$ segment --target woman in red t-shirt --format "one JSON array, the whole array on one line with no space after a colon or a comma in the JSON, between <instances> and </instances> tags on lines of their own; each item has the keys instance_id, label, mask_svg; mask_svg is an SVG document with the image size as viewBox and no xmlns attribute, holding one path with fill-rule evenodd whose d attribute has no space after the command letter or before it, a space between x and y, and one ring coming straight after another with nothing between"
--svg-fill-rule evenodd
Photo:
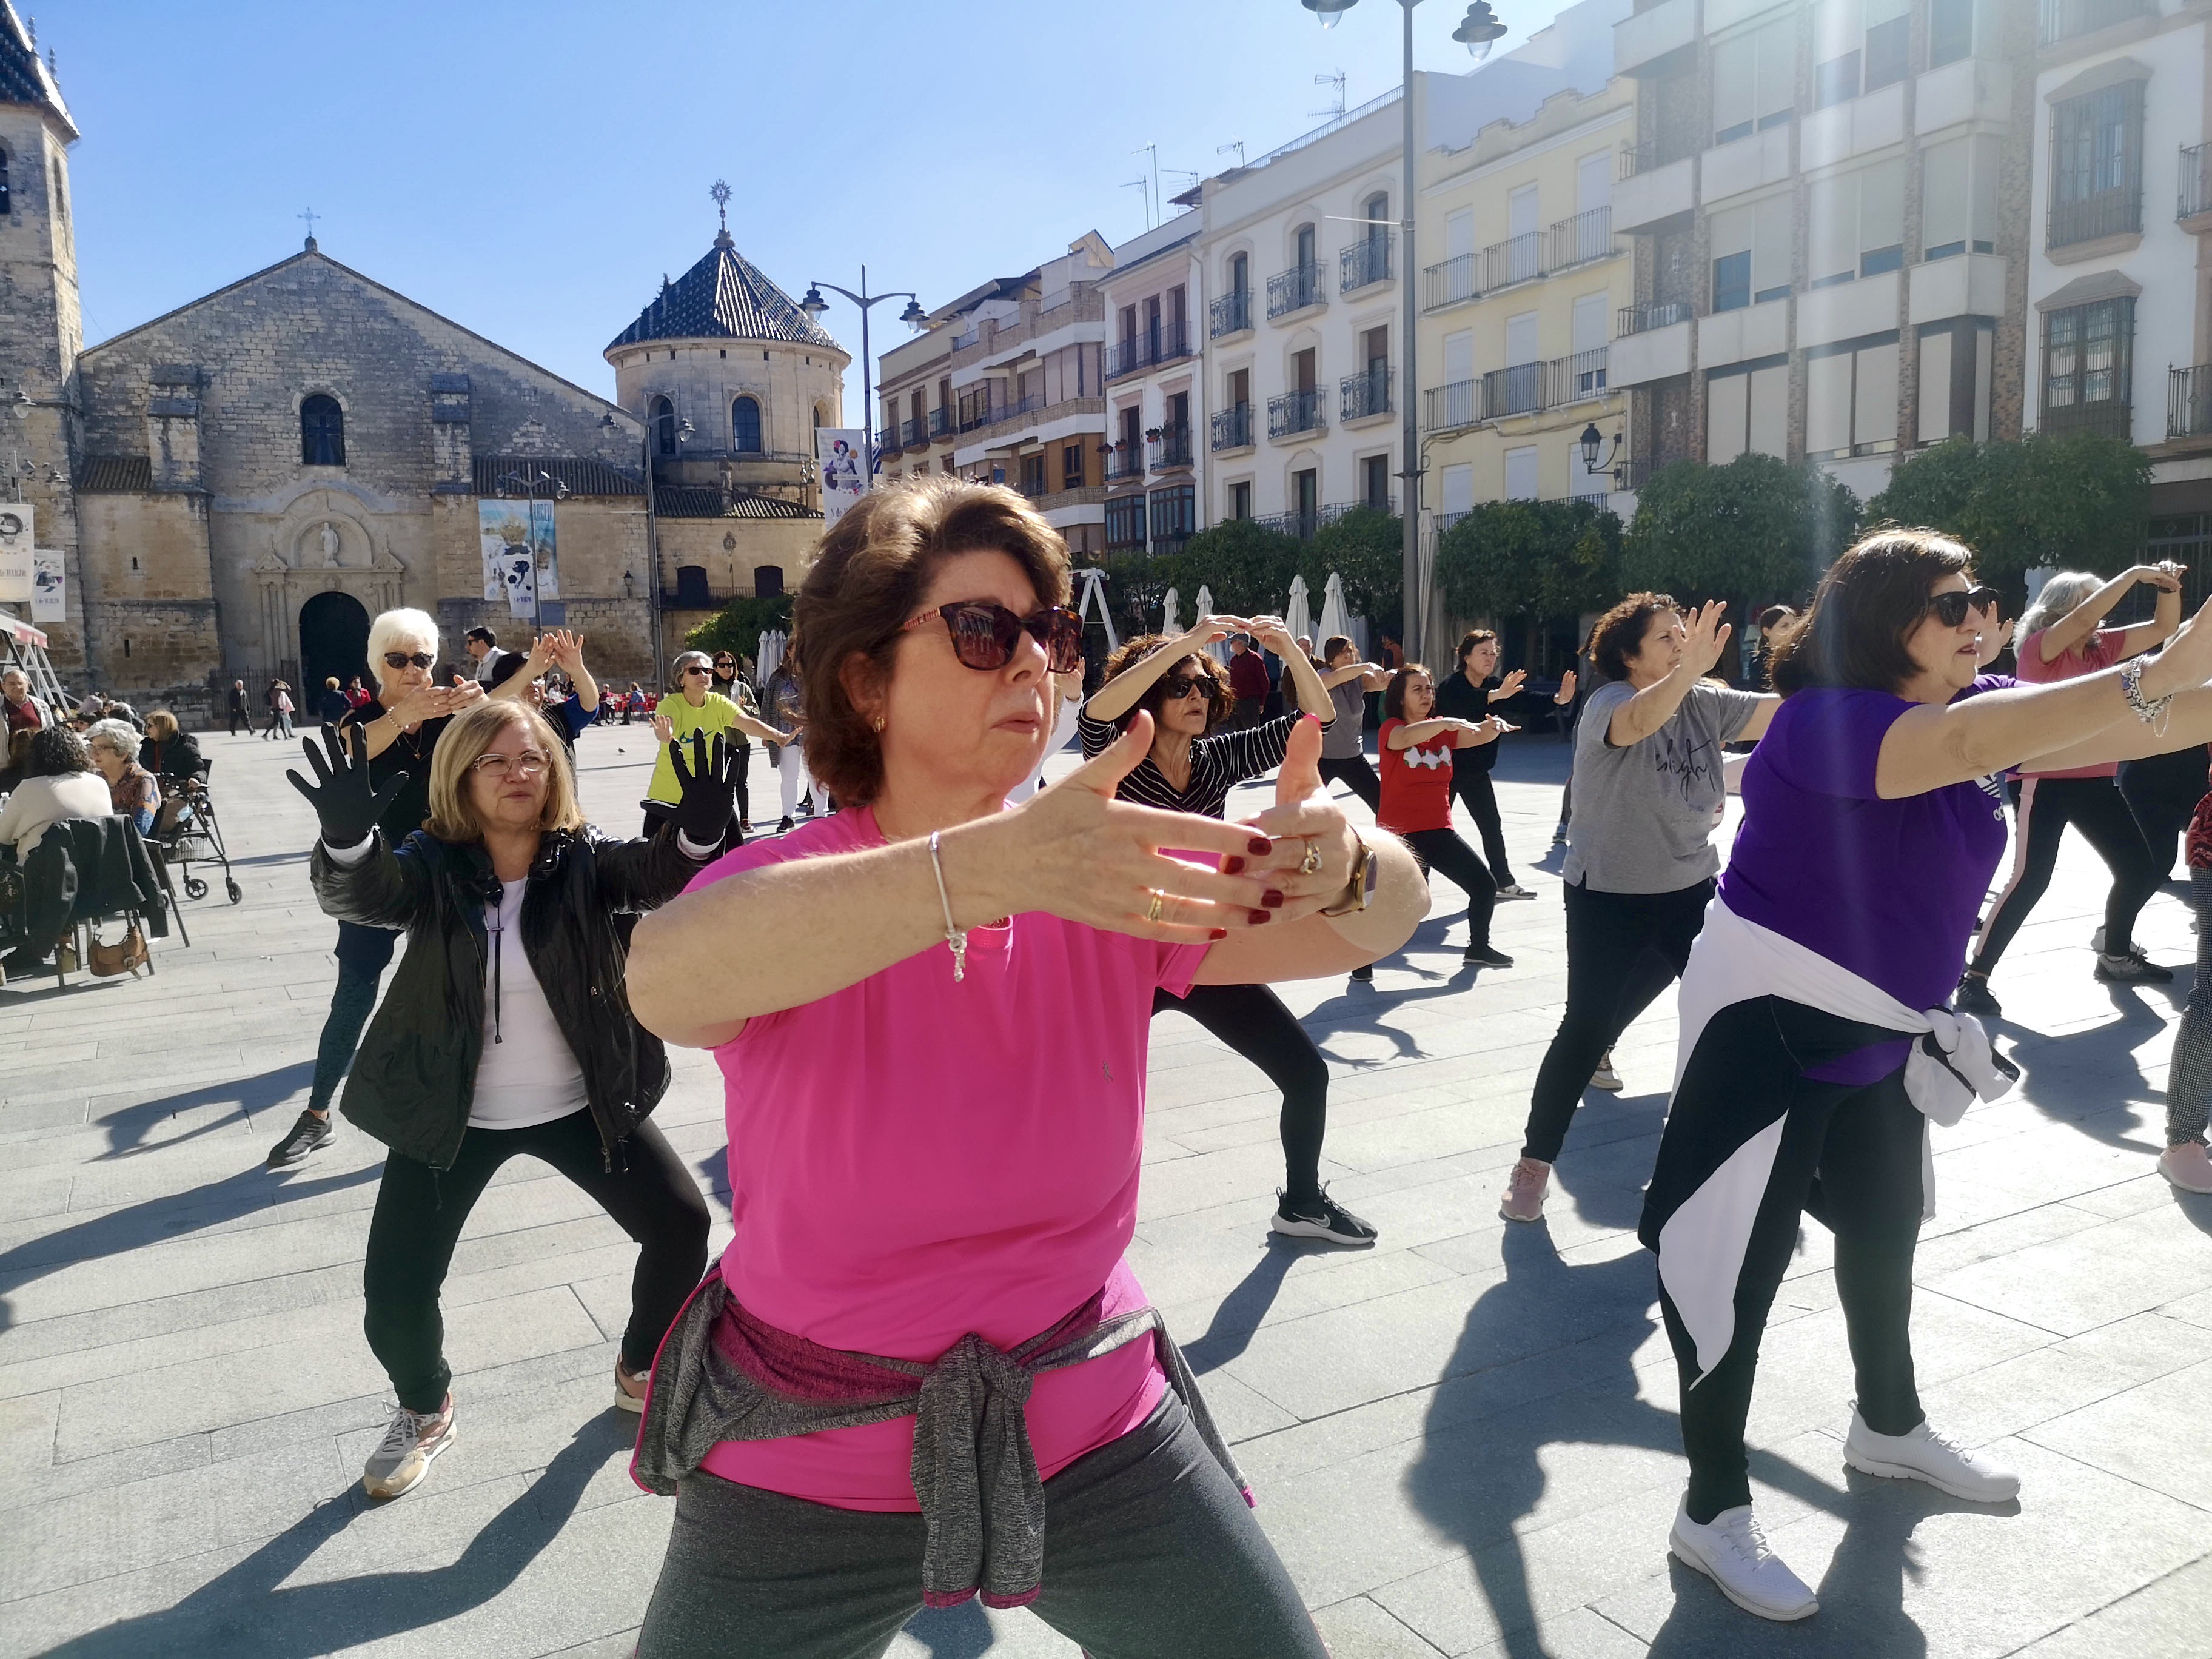
<instances>
[{"instance_id":1,"label":"woman in red t-shirt","mask_svg":"<svg viewBox=\"0 0 2212 1659\"><path fill-rule=\"evenodd\" d=\"M1511 967L1513 958L1491 947L1488 933L1498 888L1485 862L1450 827L1453 750L1488 743L1515 728L1494 715L1480 722L1432 716L1436 698L1435 681L1419 664L1408 664L1393 675L1383 695L1383 720L1379 735L1381 802L1377 823L1401 836L1428 870L1438 870L1468 893L1469 937L1462 960L1479 966Z\"/></svg>"}]
</instances>

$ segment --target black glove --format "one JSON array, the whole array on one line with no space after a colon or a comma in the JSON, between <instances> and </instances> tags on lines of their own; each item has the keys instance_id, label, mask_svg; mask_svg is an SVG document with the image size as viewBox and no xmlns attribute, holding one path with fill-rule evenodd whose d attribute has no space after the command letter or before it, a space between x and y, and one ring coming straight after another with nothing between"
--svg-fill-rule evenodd
<instances>
[{"instance_id":1,"label":"black glove","mask_svg":"<svg viewBox=\"0 0 2212 1659\"><path fill-rule=\"evenodd\" d=\"M337 733L358 728L341 728L325 736L329 761L312 735L301 738L302 748L319 782L312 786L296 771L288 769L286 776L316 810L323 842L332 848L350 848L366 839L408 777L404 770L392 775L380 789L371 792L364 734L360 758L355 758Z\"/></svg>"},{"instance_id":2,"label":"black glove","mask_svg":"<svg viewBox=\"0 0 2212 1659\"><path fill-rule=\"evenodd\" d=\"M680 797L672 820L678 830L695 845L718 846L727 835L732 817L735 791L734 768L738 757L735 746L726 743L723 734L715 732L710 754L704 734L696 731L690 736L691 754L687 765L683 741L672 739L668 746Z\"/></svg>"}]
</instances>

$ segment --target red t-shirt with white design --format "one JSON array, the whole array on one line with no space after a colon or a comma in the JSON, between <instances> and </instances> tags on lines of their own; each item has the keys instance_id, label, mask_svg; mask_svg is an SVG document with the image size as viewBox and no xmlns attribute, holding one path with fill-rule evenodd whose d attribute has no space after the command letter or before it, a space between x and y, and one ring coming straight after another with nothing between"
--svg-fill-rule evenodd
<instances>
[{"instance_id":1,"label":"red t-shirt with white design","mask_svg":"<svg viewBox=\"0 0 2212 1659\"><path fill-rule=\"evenodd\" d=\"M1450 827L1450 793L1453 774L1453 747L1450 733L1441 734L1429 741L1401 750L1391 747L1391 734L1407 722L1395 717L1383 721L1378 738L1382 804L1376 817L1381 826L1400 835Z\"/></svg>"}]
</instances>

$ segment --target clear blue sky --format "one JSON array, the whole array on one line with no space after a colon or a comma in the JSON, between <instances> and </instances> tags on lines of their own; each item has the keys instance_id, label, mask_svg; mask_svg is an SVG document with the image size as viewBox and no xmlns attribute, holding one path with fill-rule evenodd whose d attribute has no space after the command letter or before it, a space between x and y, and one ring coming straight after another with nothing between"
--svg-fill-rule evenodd
<instances>
[{"instance_id":1,"label":"clear blue sky","mask_svg":"<svg viewBox=\"0 0 2212 1659\"><path fill-rule=\"evenodd\" d=\"M796 298L811 278L910 289L932 307L994 276L1024 271L1092 228L1116 243L1145 228L1137 148L1157 141L1166 196L1188 181L1166 169L1217 171L1234 162L1215 147L1241 138L1253 157L1313 126L1333 97L1313 76L1342 68L1354 106L1397 85L1399 6L1366 0L1328 33L1296 0L1124 0L1114 8L903 0L730 0L687 6L473 0L323 7L259 0L31 0L83 138L71 153L87 341L106 338L296 252L309 206L325 252L592 390L611 395L613 374L599 353L656 291L707 251L716 223L707 186L726 178L737 246ZM1471 61L1450 39L1464 0L1429 0L1416 11L1417 64L1456 73ZM1558 0L1497 0L1510 47L1549 21ZM859 357L854 308L839 302L823 323ZM903 337L896 303L875 309L875 350ZM859 416L857 362L847 407Z\"/></svg>"}]
</instances>

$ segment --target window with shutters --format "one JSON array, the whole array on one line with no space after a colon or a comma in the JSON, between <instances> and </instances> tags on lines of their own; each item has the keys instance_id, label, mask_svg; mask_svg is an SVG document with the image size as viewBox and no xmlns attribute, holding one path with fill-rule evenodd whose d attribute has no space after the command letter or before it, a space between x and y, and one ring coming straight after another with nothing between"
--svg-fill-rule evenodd
<instances>
[{"instance_id":1,"label":"window with shutters","mask_svg":"<svg viewBox=\"0 0 2212 1659\"><path fill-rule=\"evenodd\" d=\"M2051 105L2051 194L2046 245L2052 248L2141 230L2143 133L2143 82L2131 80Z\"/></svg>"},{"instance_id":2,"label":"window with shutters","mask_svg":"<svg viewBox=\"0 0 2212 1659\"><path fill-rule=\"evenodd\" d=\"M2123 438L2130 437L2134 298L2121 297L2045 312L2043 320L2040 425L2048 432L2094 431Z\"/></svg>"},{"instance_id":3,"label":"window with shutters","mask_svg":"<svg viewBox=\"0 0 2212 1659\"><path fill-rule=\"evenodd\" d=\"M1787 451L1789 374L1786 361L1775 361L1734 366L1709 374L1706 386L1707 423L1705 459L1709 465L1722 465L1748 452L1784 457Z\"/></svg>"},{"instance_id":4,"label":"window with shutters","mask_svg":"<svg viewBox=\"0 0 2212 1659\"><path fill-rule=\"evenodd\" d=\"M1889 453L1896 449L1899 353L1895 336L1818 349L1808 355L1805 451L1811 459L1836 459Z\"/></svg>"},{"instance_id":5,"label":"window with shutters","mask_svg":"<svg viewBox=\"0 0 2212 1659\"><path fill-rule=\"evenodd\" d=\"M1712 59L1713 143L1721 145L1791 120L1794 111L1796 53L1795 22L1786 20L1723 40L1714 46Z\"/></svg>"},{"instance_id":6,"label":"window with shutters","mask_svg":"<svg viewBox=\"0 0 2212 1659\"><path fill-rule=\"evenodd\" d=\"M1903 228L1905 161L1899 158L1875 166L1816 182L1810 190L1808 206L1808 277L1814 289L1899 269L1903 263Z\"/></svg>"},{"instance_id":7,"label":"window with shutters","mask_svg":"<svg viewBox=\"0 0 2212 1659\"><path fill-rule=\"evenodd\" d=\"M1791 202L1786 194L1712 215L1708 223L1713 263L1711 309L1717 313L1788 295L1790 287Z\"/></svg>"},{"instance_id":8,"label":"window with shutters","mask_svg":"<svg viewBox=\"0 0 2212 1659\"><path fill-rule=\"evenodd\" d=\"M1970 252L1985 253L1994 252L1996 190L2001 142L1994 137L1974 137L1930 146L1922 152L1923 182L1921 225L1924 259L1936 260Z\"/></svg>"},{"instance_id":9,"label":"window with shutters","mask_svg":"<svg viewBox=\"0 0 2212 1659\"><path fill-rule=\"evenodd\" d=\"M1974 27L1974 0L1929 0L1928 13L1928 68L1934 69L1969 56L1972 51Z\"/></svg>"}]
</instances>

